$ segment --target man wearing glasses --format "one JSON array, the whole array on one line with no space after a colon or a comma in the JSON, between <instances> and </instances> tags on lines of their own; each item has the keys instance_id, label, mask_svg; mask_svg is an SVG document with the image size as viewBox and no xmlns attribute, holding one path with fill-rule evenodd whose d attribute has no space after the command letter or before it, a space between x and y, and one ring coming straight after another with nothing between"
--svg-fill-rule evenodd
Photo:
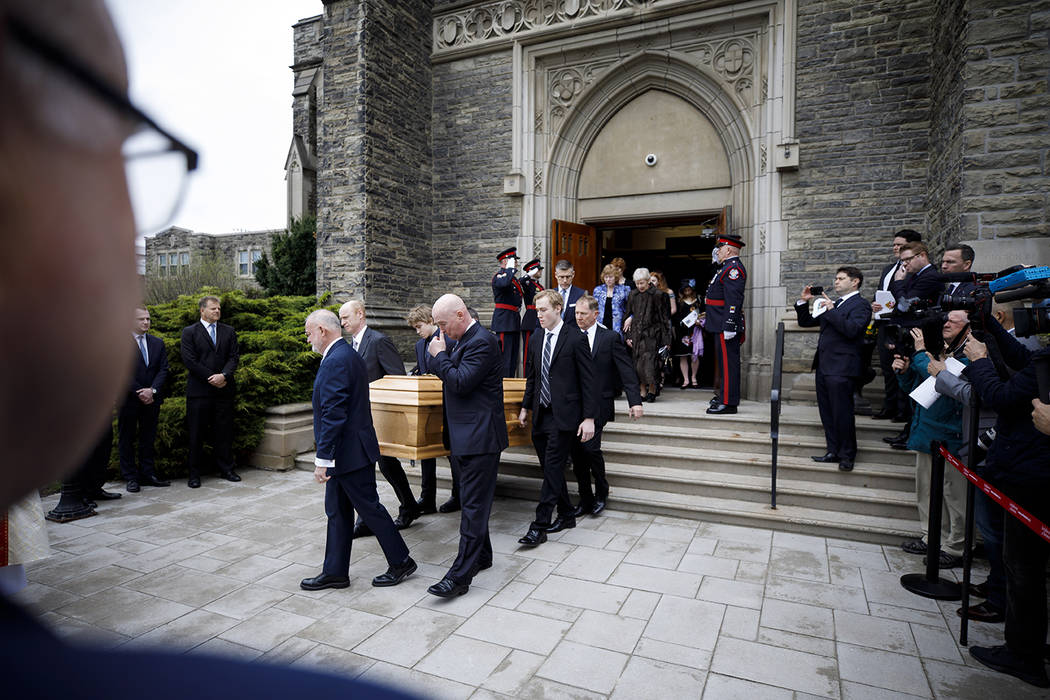
<instances>
[{"instance_id":1,"label":"man wearing glasses","mask_svg":"<svg viewBox=\"0 0 1050 700\"><path fill-rule=\"evenodd\" d=\"M936 302L944 285L937 270L930 262L928 250L922 242L911 242L902 247L899 260L902 264L896 273L894 281L888 287L898 303L903 299L919 298L932 304Z\"/></svg>"},{"instance_id":2,"label":"man wearing glasses","mask_svg":"<svg viewBox=\"0 0 1050 700\"><path fill-rule=\"evenodd\" d=\"M124 392L135 346L127 341L126 325L140 292L135 265L135 223L155 225L146 215L175 207L186 173L196 167L196 154L164 131L127 101L125 71L121 47L102 0L0 0L0 163L0 224L5 248L0 257L0 312L11 325L0 337L0 442L4 447L0 485L0 513L38 487L59 480L80 462L111 417L112 407ZM306 696L395 698L406 696L365 683L319 674L203 656L191 658L153 651L104 651L91 645L68 646L4 596L0 596L0 668L5 696L139 698L145 690L155 698L178 698L205 692L216 697ZM152 192L152 200L130 196L126 172L147 161L171 158L182 164L174 180L152 180L139 193ZM64 315L61 324L39 310L38 299L78 300L78 313ZM161 148L147 153L128 151L134 132L148 133ZM132 203L162 204L144 212ZM6 531L0 548L6 553Z\"/></svg>"}]
</instances>

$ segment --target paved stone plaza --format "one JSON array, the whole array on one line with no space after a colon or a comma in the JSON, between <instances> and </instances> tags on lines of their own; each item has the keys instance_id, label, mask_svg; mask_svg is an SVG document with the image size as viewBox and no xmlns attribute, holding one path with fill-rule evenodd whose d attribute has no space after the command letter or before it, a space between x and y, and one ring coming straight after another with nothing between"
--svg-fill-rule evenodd
<instances>
[{"instance_id":1,"label":"paved stone plaza","mask_svg":"<svg viewBox=\"0 0 1050 700\"><path fill-rule=\"evenodd\" d=\"M520 549L516 542L531 518L532 503L499 498L492 514L494 567L478 575L466 597L443 601L426 593L426 587L440 579L457 549L458 514L425 516L404 533L420 571L396 588L372 589L370 579L387 568L374 538L355 542L349 590L300 591L299 579L319 572L325 529L321 489L306 472L275 473L245 469L240 485L209 478L194 492L180 482L100 504L98 516L65 525L48 524L55 556L29 568L30 586L18 596L63 636L115 646L157 645L176 652L225 654L240 658L315 668L409 687L428 697L455 698L930 698L1035 698L1049 695L1008 677L983 670L958 643L957 603L939 603L909 594L898 585L899 574L921 570L921 560L891 547L615 511L615 502L601 518L587 518L534 550ZM971 624L971 643L1001 644L1002 625ZM385 482L380 485L385 504L396 502Z\"/></svg>"}]
</instances>

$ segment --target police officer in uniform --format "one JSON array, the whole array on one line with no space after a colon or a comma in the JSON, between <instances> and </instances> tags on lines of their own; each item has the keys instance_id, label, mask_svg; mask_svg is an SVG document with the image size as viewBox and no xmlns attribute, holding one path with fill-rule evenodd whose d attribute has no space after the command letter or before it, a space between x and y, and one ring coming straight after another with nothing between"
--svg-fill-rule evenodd
<instances>
[{"instance_id":1,"label":"police officer in uniform","mask_svg":"<svg viewBox=\"0 0 1050 700\"><path fill-rule=\"evenodd\" d=\"M523 293L523 299L525 310L521 320L521 343L523 350L523 375L528 362L528 345L531 334L538 326L534 300L536 293L545 289L539 281L539 276L544 268L540 264L540 260L536 258L526 263L523 267L526 276L521 278L520 282Z\"/></svg>"},{"instance_id":2,"label":"police officer in uniform","mask_svg":"<svg viewBox=\"0 0 1050 700\"><path fill-rule=\"evenodd\" d=\"M746 279L746 270L739 258L739 251L745 244L738 236L719 236L717 252L721 269L709 287L705 302L706 310L706 329L715 335L715 351L718 369L715 379L718 402L707 409L708 415L736 414L740 398L740 346L744 338L743 302Z\"/></svg>"},{"instance_id":3,"label":"police officer in uniform","mask_svg":"<svg viewBox=\"0 0 1050 700\"><path fill-rule=\"evenodd\" d=\"M503 377L514 377L516 373L519 339L521 327L520 311L524 294L522 286L516 277L517 252L514 246L499 253L497 257L501 268L494 276L491 283L494 300L494 308L490 328L497 336L502 356Z\"/></svg>"}]
</instances>

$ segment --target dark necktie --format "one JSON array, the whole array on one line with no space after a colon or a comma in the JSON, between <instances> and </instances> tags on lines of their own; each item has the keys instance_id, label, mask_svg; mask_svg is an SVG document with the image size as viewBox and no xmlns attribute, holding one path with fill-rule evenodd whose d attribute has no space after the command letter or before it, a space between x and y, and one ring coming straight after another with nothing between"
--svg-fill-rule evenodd
<instances>
[{"instance_id":1,"label":"dark necktie","mask_svg":"<svg viewBox=\"0 0 1050 700\"><path fill-rule=\"evenodd\" d=\"M214 346L218 345L217 344L215 324L213 323L208 326L210 338Z\"/></svg>"},{"instance_id":2,"label":"dark necktie","mask_svg":"<svg viewBox=\"0 0 1050 700\"><path fill-rule=\"evenodd\" d=\"M551 403L549 373L552 349L552 333L547 330L545 338L542 359L540 390L540 401L542 406L549 407Z\"/></svg>"},{"instance_id":3,"label":"dark necktie","mask_svg":"<svg viewBox=\"0 0 1050 700\"><path fill-rule=\"evenodd\" d=\"M139 347L143 358L144 364L148 366L148 355L145 342L144 335L139 335L138 340Z\"/></svg>"},{"instance_id":4,"label":"dark necktie","mask_svg":"<svg viewBox=\"0 0 1050 700\"><path fill-rule=\"evenodd\" d=\"M842 302L844 300L840 298L835 301L833 305L834 308L838 308Z\"/></svg>"}]
</instances>

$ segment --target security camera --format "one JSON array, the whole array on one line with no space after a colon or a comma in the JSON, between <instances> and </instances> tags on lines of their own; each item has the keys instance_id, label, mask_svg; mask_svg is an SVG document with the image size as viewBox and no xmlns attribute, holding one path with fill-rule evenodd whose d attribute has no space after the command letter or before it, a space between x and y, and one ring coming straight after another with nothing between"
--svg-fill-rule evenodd
<instances>
[{"instance_id":1,"label":"security camera","mask_svg":"<svg viewBox=\"0 0 1050 700\"><path fill-rule=\"evenodd\" d=\"M650 167L655 166L658 160L657 155L653 153L650 153L645 156L645 164Z\"/></svg>"}]
</instances>

